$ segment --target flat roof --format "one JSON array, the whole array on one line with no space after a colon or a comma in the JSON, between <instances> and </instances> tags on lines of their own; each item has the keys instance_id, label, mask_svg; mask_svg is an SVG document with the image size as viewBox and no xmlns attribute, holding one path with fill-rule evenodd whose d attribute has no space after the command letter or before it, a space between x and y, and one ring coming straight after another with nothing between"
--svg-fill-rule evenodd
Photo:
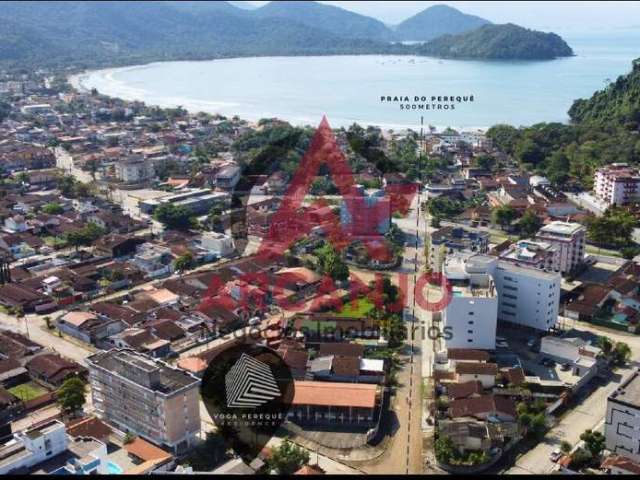
<instances>
[{"instance_id":1,"label":"flat roof","mask_svg":"<svg viewBox=\"0 0 640 480\"><path fill-rule=\"evenodd\" d=\"M585 228L581 224L573 222L554 221L547 225L543 226L540 230L540 232L555 234L568 235L572 235L578 231Z\"/></svg>"},{"instance_id":2,"label":"flat roof","mask_svg":"<svg viewBox=\"0 0 640 480\"><path fill-rule=\"evenodd\" d=\"M615 401L620 401L635 407L640 408L640 371L636 370L631 376L620 385L616 391L611 394L609 398Z\"/></svg>"}]
</instances>

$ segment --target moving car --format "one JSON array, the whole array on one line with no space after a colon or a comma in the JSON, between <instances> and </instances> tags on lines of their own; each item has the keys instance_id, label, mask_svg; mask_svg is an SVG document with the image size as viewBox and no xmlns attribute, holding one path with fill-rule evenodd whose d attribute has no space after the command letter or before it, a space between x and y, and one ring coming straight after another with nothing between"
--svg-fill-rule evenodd
<instances>
[{"instance_id":1,"label":"moving car","mask_svg":"<svg viewBox=\"0 0 640 480\"><path fill-rule=\"evenodd\" d=\"M561 458L563 454L562 453L559 449L556 449L552 451L549 456L550 460L555 463L556 462Z\"/></svg>"}]
</instances>

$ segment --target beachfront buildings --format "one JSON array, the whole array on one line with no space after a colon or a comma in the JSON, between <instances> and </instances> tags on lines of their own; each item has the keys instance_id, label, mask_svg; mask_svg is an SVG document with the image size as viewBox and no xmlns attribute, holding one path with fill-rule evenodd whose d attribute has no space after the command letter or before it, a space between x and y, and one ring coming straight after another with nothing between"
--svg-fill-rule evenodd
<instances>
[{"instance_id":1,"label":"beachfront buildings","mask_svg":"<svg viewBox=\"0 0 640 480\"><path fill-rule=\"evenodd\" d=\"M586 228L579 223L558 221L554 221L541 228L536 235L536 239L552 245L558 251L556 262L557 271L564 273L570 272L578 265L583 262L585 254L586 232Z\"/></svg>"},{"instance_id":2,"label":"beachfront buildings","mask_svg":"<svg viewBox=\"0 0 640 480\"><path fill-rule=\"evenodd\" d=\"M640 171L623 163L615 163L601 168L596 171L594 179L594 193L597 199L604 203L606 206L619 205L624 205L640 201Z\"/></svg>"},{"instance_id":3,"label":"beachfront buildings","mask_svg":"<svg viewBox=\"0 0 640 480\"><path fill-rule=\"evenodd\" d=\"M615 454L622 455L640 463L640 372L636 370L633 374L620 385L617 390L610 395L607 400L605 422L606 449Z\"/></svg>"},{"instance_id":4,"label":"beachfront buildings","mask_svg":"<svg viewBox=\"0 0 640 480\"><path fill-rule=\"evenodd\" d=\"M450 328L450 339L445 336L446 348L495 349L498 298L493 279L489 272L495 268L496 259L485 255L454 255L448 257L443 266L443 272L453 287L452 296L443 313L444 326Z\"/></svg>"},{"instance_id":5,"label":"beachfront buildings","mask_svg":"<svg viewBox=\"0 0 640 480\"><path fill-rule=\"evenodd\" d=\"M114 349L97 353L87 358L90 374L90 383L94 407L99 417L124 432L131 432L159 446L164 447L178 454L184 453L193 445L200 430L199 397L199 379L184 371L174 368L135 351L126 349Z\"/></svg>"}]
</instances>

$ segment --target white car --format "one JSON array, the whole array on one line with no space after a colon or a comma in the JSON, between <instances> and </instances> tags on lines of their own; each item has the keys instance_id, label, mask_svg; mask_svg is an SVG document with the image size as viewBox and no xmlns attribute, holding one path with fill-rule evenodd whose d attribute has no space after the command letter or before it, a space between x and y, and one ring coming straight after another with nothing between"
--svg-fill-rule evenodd
<instances>
[{"instance_id":1,"label":"white car","mask_svg":"<svg viewBox=\"0 0 640 480\"><path fill-rule=\"evenodd\" d=\"M551 452L549 457L551 461L555 463L556 462L563 456L562 452L558 449L556 449Z\"/></svg>"}]
</instances>

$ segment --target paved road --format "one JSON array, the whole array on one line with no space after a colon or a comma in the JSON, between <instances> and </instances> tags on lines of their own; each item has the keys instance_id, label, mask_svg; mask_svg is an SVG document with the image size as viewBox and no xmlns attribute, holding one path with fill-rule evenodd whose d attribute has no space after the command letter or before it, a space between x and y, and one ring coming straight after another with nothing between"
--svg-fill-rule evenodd
<instances>
[{"instance_id":1,"label":"paved road","mask_svg":"<svg viewBox=\"0 0 640 480\"><path fill-rule=\"evenodd\" d=\"M519 458L514 466L506 471L507 474L543 474L551 472L555 465L549 459L549 455L555 448L559 448L561 441L568 441L572 446L578 443L580 434L587 429L595 429L604 419L607 398L632 372L638 365L640 361L640 336L598 327L584 322L578 322L568 319L563 319L569 326L581 331L591 332L600 335L605 335L616 341L626 342L632 350L632 358L628 367L617 370L611 380L607 385L599 387L578 406L563 416L560 422L548 432L543 441L534 448Z\"/></svg>"}]
</instances>

